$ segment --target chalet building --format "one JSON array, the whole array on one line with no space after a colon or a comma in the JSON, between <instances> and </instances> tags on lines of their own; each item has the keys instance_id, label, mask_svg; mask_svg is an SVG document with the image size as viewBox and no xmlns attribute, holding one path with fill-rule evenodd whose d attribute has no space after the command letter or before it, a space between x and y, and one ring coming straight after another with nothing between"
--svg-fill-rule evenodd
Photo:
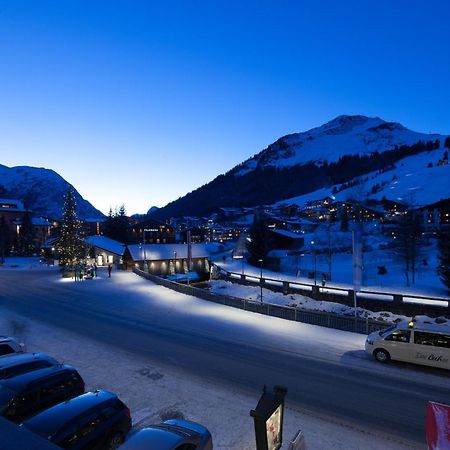
<instances>
[{"instance_id":1,"label":"chalet building","mask_svg":"<svg viewBox=\"0 0 450 450\"><path fill-rule=\"evenodd\" d=\"M147 220L139 222L131 226L130 240L132 243L163 244L175 243L176 239L176 231L174 227L165 223L152 219L147 219Z\"/></svg>"},{"instance_id":2,"label":"chalet building","mask_svg":"<svg viewBox=\"0 0 450 450\"><path fill-rule=\"evenodd\" d=\"M175 275L176 273L185 274L189 272L188 267L188 245L180 244L135 244L128 245L123 258L126 269L131 270L134 266L155 275ZM210 256L205 244L191 244L191 271L209 273L210 267L209 256Z\"/></svg>"},{"instance_id":3,"label":"chalet building","mask_svg":"<svg viewBox=\"0 0 450 450\"><path fill-rule=\"evenodd\" d=\"M181 231L180 234L180 239L181 243L187 244L188 242L188 233L190 233L190 239L191 243L201 243L206 241L206 237L207 233L205 228L198 227L194 227Z\"/></svg>"},{"instance_id":4,"label":"chalet building","mask_svg":"<svg viewBox=\"0 0 450 450\"><path fill-rule=\"evenodd\" d=\"M34 235L34 243L36 248L40 248L44 243L51 236L52 224L50 221L41 217L32 217L32 223Z\"/></svg>"},{"instance_id":5,"label":"chalet building","mask_svg":"<svg viewBox=\"0 0 450 450\"><path fill-rule=\"evenodd\" d=\"M16 244L20 229L20 225L24 216L26 211L23 205L19 200L7 199L0 199L0 258L14 250L15 244Z\"/></svg>"},{"instance_id":6,"label":"chalet building","mask_svg":"<svg viewBox=\"0 0 450 450\"><path fill-rule=\"evenodd\" d=\"M88 256L92 259L92 263L95 263L99 266L106 266L109 264L115 265L117 267L121 266L123 262L123 258L126 248L125 244L101 235L92 235L84 238L85 243L88 245Z\"/></svg>"},{"instance_id":7,"label":"chalet building","mask_svg":"<svg viewBox=\"0 0 450 450\"><path fill-rule=\"evenodd\" d=\"M284 249L289 250L302 248L304 244L304 238L301 234L286 230L276 229L270 229L270 237L271 247L275 249Z\"/></svg>"},{"instance_id":8,"label":"chalet building","mask_svg":"<svg viewBox=\"0 0 450 450\"><path fill-rule=\"evenodd\" d=\"M106 223L106 218L104 217L102 218L90 218L82 219L81 222L81 227L83 234L88 236L95 235L102 235L104 231L105 221Z\"/></svg>"}]
</instances>

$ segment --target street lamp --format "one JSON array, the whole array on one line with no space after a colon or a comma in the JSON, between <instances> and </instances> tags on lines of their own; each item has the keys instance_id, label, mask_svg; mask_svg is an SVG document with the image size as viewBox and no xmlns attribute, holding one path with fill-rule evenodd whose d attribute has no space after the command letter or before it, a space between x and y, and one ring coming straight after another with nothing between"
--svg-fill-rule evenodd
<instances>
[{"instance_id":1,"label":"street lamp","mask_svg":"<svg viewBox=\"0 0 450 450\"><path fill-rule=\"evenodd\" d=\"M262 274L263 276L262 269L263 259L259 259L260 267L260 300L262 304L263 302L263 295L262 278Z\"/></svg>"},{"instance_id":2,"label":"street lamp","mask_svg":"<svg viewBox=\"0 0 450 450\"><path fill-rule=\"evenodd\" d=\"M177 272L176 263L177 253L176 251L172 252L174 253L174 264L175 278L176 283L177 281Z\"/></svg>"},{"instance_id":3,"label":"street lamp","mask_svg":"<svg viewBox=\"0 0 450 450\"><path fill-rule=\"evenodd\" d=\"M316 252L315 243L312 239L311 244L313 249L314 265L314 284L316 287L317 283L316 277L317 269L317 257Z\"/></svg>"}]
</instances>

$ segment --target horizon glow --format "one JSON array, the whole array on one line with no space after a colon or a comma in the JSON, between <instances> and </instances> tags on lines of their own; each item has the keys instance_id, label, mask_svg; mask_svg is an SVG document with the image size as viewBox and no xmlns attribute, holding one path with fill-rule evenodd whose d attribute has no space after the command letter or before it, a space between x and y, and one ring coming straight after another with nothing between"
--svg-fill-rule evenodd
<instances>
[{"instance_id":1,"label":"horizon glow","mask_svg":"<svg viewBox=\"0 0 450 450\"><path fill-rule=\"evenodd\" d=\"M315 128L341 114L361 114L398 122L415 131L450 134L450 59L450 31L448 24L450 5L446 2L405 1L368 3L359 1L281 2L256 1L240 2L174 1L170 2L136 1L132 3L100 0L69 2L23 0L4 2L0 10L0 99L0 141L2 150L0 164L11 166L26 165L53 169L75 187L83 197L104 213L124 203L128 214L144 213L153 205L161 207L208 182L257 153L283 135Z\"/></svg>"}]
</instances>

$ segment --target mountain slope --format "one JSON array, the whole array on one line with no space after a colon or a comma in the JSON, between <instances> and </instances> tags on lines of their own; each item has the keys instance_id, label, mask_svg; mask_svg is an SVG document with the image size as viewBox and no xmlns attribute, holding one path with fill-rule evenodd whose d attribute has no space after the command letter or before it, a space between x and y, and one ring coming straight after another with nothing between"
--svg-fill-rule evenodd
<instances>
[{"instance_id":1,"label":"mountain slope","mask_svg":"<svg viewBox=\"0 0 450 450\"><path fill-rule=\"evenodd\" d=\"M248 206L273 203L296 196L349 181L358 176L374 171L385 170L403 158L442 147L445 136L434 134L423 134L409 130L398 123L386 122L379 118L370 118L363 116L340 116L326 124L306 132L291 134L281 138L256 155L205 185L153 213L152 216L162 219L169 217L190 214L202 215L216 210L221 207Z\"/></svg>"},{"instance_id":2,"label":"mountain slope","mask_svg":"<svg viewBox=\"0 0 450 450\"><path fill-rule=\"evenodd\" d=\"M0 188L3 187L3 192L0 196L18 199L24 203L25 207L32 210L34 215L39 215L57 218L61 216L64 199L63 197L67 190L71 185L53 170L26 166L8 167L0 164ZM86 218L103 217L103 214L94 207L87 201L83 199L79 193L75 190L75 195L77 203L77 212L80 218Z\"/></svg>"}]
</instances>

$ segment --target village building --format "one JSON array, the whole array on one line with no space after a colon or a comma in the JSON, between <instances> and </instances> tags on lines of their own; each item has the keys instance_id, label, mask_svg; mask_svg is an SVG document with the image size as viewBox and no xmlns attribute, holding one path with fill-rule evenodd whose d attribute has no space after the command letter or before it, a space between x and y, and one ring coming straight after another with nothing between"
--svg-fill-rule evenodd
<instances>
[{"instance_id":1,"label":"village building","mask_svg":"<svg viewBox=\"0 0 450 450\"><path fill-rule=\"evenodd\" d=\"M148 219L131 225L130 242L137 244L140 243L145 244L164 244L175 243L176 239L176 231L174 227L168 224L158 221L155 219Z\"/></svg>"},{"instance_id":2,"label":"village building","mask_svg":"<svg viewBox=\"0 0 450 450\"><path fill-rule=\"evenodd\" d=\"M135 267L155 275L166 275L185 274L192 271L207 274L210 269L209 252L205 244L191 244L191 267L189 271L188 266L188 245L182 244L133 244L128 245L123 258L125 268L130 270Z\"/></svg>"},{"instance_id":3,"label":"village building","mask_svg":"<svg viewBox=\"0 0 450 450\"><path fill-rule=\"evenodd\" d=\"M110 264L120 268L123 263L123 258L126 248L125 244L101 235L95 235L91 236L88 236L83 239L88 246L88 255L93 265L94 261L99 266L106 266Z\"/></svg>"}]
</instances>

